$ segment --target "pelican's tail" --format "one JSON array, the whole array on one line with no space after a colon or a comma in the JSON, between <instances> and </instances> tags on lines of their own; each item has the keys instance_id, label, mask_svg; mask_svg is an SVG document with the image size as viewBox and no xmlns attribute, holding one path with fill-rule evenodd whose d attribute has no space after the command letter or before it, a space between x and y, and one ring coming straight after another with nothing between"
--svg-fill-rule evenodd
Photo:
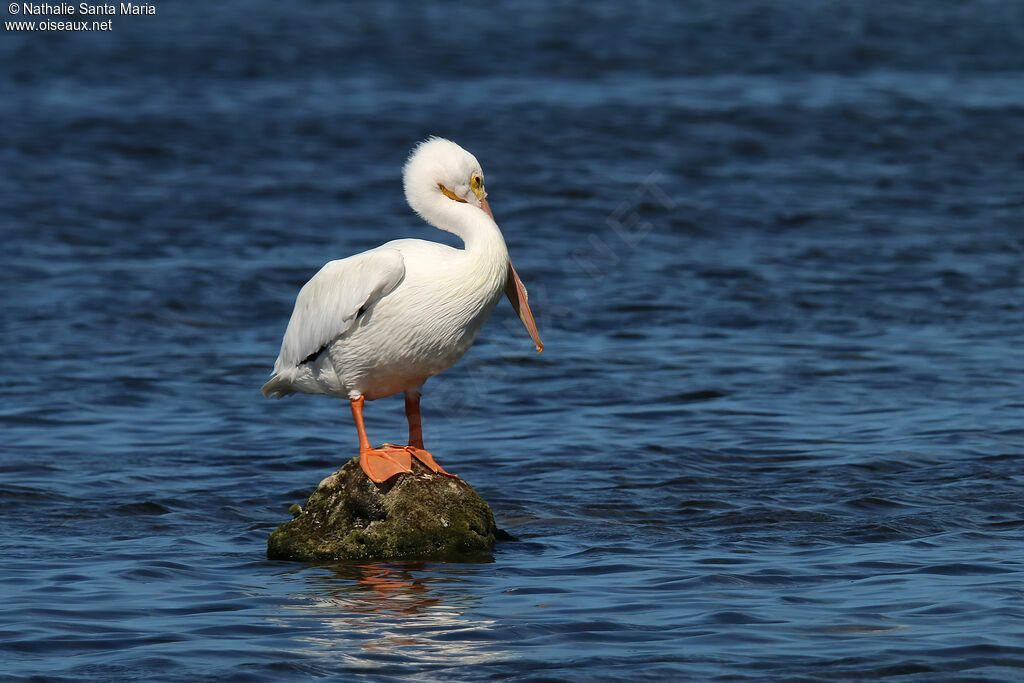
<instances>
[{"instance_id":1,"label":"pelican's tail","mask_svg":"<svg viewBox=\"0 0 1024 683\"><path fill-rule=\"evenodd\" d=\"M295 392L291 381L291 377L285 374L278 374L261 387L262 394L266 397L282 398Z\"/></svg>"}]
</instances>

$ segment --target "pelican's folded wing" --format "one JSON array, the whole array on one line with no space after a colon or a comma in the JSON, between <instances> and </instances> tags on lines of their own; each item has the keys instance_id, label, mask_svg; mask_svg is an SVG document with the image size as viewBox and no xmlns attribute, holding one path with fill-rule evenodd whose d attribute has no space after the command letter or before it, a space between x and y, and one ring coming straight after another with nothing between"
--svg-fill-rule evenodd
<instances>
[{"instance_id":1,"label":"pelican's folded wing","mask_svg":"<svg viewBox=\"0 0 1024 683\"><path fill-rule=\"evenodd\" d=\"M280 353L274 368L275 373L295 367L353 327L358 317L395 289L405 277L405 265L401 252L395 249L382 247L328 263L302 287L296 299L295 306L284 337Z\"/></svg>"}]
</instances>

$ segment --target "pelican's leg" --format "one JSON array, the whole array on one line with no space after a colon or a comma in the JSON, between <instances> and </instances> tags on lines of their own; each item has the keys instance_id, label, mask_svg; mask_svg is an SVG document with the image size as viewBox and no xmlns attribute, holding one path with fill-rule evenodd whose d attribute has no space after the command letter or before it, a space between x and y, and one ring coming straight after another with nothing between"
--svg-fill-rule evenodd
<instances>
[{"instance_id":1,"label":"pelican's leg","mask_svg":"<svg viewBox=\"0 0 1024 683\"><path fill-rule=\"evenodd\" d=\"M409 429L409 445L418 449L424 449L421 421L421 415L419 405L421 395L419 391L413 390L409 390L405 392L405 408Z\"/></svg>"},{"instance_id":2,"label":"pelican's leg","mask_svg":"<svg viewBox=\"0 0 1024 683\"><path fill-rule=\"evenodd\" d=\"M411 472L411 463L410 452L403 448L387 447L373 449L370 445L365 429L362 412L365 398L361 396L350 401L353 417L357 428L360 445L360 464L365 474L374 482L381 483L398 474Z\"/></svg>"},{"instance_id":3,"label":"pelican's leg","mask_svg":"<svg viewBox=\"0 0 1024 683\"><path fill-rule=\"evenodd\" d=\"M446 471L436 462L431 454L424 447L421 424L420 405L420 392L417 388L405 391L405 408L409 426L409 443L408 450L418 460L434 472L457 478L457 475L451 474Z\"/></svg>"}]
</instances>

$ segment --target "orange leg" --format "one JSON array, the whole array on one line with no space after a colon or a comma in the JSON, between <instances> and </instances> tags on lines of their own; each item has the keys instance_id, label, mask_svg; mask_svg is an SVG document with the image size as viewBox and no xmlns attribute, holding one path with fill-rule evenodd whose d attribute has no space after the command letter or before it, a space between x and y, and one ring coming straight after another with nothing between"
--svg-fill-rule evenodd
<instances>
[{"instance_id":1,"label":"orange leg","mask_svg":"<svg viewBox=\"0 0 1024 683\"><path fill-rule=\"evenodd\" d=\"M409 445L418 449L424 449L422 433L420 407L419 409L420 397L420 393L413 391L405 391L405 407L409 428Z\"/></svg>"},{"instance_id":2,"label":"orange leg","mask_svg":"<svg viewBox=\"0 0 1024 683\"><path fill-rule=\"evenodd\" d=\"M404 448L386 446L378 449L371 448L365 429L362 412L365 398L361 396L350 401L353 417L357 428L360 445L360 464L365 474L374 482L381 483L398 474L411 472L411 461L410 452Z\"/></svg>"},{"instance_id":3,"label":"orange leg","mask_svg":"<svg viewBox=\"0 0 1024 683\"><path fill-rule=\"evenodd\" d=\"M405 408L409 426L409 445L407 449L414 457L434 472L457 478L457 475L451 474L446 471L436 462L431 454L424 447L422 433L420 407L420 392L416 390L406 390L405 395Z\"/></svg>"}]
</instances>

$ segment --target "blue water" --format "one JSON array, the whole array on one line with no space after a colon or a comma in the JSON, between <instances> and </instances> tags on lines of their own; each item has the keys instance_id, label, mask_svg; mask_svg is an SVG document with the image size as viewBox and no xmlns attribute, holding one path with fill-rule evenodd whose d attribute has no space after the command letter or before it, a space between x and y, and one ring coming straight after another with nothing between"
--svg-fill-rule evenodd
<instances>
[{"instance_id":1,"label":"blue water","mask_svg":"<svg viewBox=\"0 0 1024 683\"><path fill-rule=\"evenodd\" d=\"M433 680L791 679L1020 680L1024 653L1024 4L1012 2L704 1L689 3L337 3L160 2L155 17L115 17L110 33L5 33L0 43L1 386L0 484L0 675L69 681L338 678ZM423 414L428 448L490 501L500 525L519 540L500 544L491 564L306 565L265 560L266 535L327 475L356 453L355 432L343 401L303 396L277 402L260 397L298 288L324 262L400 237L448 239L414 218L402 199L399 171L409 148L430 133L453 138L482 160L493 206L532 301L547 350L540 357L504 302L461 365L427 383ZM367 405L368 433L377 443L404 437L400 398Z\"/></svg>"}]
</instances>

